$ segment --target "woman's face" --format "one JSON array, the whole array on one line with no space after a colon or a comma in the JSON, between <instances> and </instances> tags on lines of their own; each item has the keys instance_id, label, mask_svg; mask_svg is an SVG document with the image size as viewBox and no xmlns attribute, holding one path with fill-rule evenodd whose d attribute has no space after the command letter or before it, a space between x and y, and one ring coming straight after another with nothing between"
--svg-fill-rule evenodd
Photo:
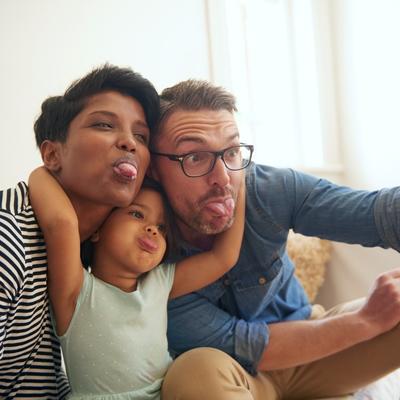
<instances>
[{"instance_id":1,"label":"woman's face","mask_svg":"<svg viewBox=\"0 0 400 400\"><path fill-rule=\"evenodd\" d=\"M149 156L148 143L150 134L143 109L139 102L132 97L113 91L106 91L94 95L90 97L84 109L71 121L66 142L59 144L59 158L58 169L53 172L74 204L84 204L116 207L125 207L130 204L139 190L149 163Z\"/></svg>"}]
</instances>

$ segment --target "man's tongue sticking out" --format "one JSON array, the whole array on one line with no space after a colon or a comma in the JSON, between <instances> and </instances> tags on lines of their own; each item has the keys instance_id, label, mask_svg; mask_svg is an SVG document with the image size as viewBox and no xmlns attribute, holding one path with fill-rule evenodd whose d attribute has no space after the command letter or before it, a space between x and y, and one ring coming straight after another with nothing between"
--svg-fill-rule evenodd
<instances>
[{"instance_id":1,"label":"man's tongue sticking out","mask_svg":"<svg viewBox=\"0 0 400 400\"><path fill-rule=\"evenodd\" d=\"M220 217L231 217L233 214L233 212L235 204L234 200L232 198L228 198L223 201L214 201L207 203L205 208L212 212L215 216Z\"/></svg>"}]
</instances>

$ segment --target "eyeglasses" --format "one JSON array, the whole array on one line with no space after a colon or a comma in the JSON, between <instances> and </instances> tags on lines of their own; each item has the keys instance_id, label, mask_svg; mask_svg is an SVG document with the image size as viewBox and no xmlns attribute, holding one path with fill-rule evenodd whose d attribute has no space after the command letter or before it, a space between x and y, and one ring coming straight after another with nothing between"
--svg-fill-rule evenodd
<instances>
[{"instance_id":1,"label":"eyeglasses","mask_svg":"<svg viewBox=\"0 0 400 400\"><path fill-rule=\"evenodd\" d=\"M237 146L232 146L220 151L202 151L192 152L180 155L155 152L151 151L152 155L168 157L170 160L179 162L185 175L189 177L200 177L206 175L212 171L215 165L217 158L220 156L227 170L236 171L246 168L250 164L252 155L254 150L254 145L241 144Z\"/></svg>"}]
</instances>

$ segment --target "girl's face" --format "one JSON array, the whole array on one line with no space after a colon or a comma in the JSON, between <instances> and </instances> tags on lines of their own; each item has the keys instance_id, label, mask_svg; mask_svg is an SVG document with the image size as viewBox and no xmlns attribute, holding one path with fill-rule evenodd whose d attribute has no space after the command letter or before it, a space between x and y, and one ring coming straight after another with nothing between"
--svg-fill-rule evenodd
<instances>
[{"instance_id":1,"label":"girl's face","mask_svg":"<svg viewBox=\"0 0 400 400\"><path fill-rule=\"evenodd\" d=\"M106 268L112 268L113 273L123 274L123 276L135 278L157 266L161 261L166 250L166 232L164 206L161 195L153 189L144 188L140 190L130 206L114 210L107 219L97 234L92 240L96 242L95 269L100 262Z\"/></svg>"}]
</instances>

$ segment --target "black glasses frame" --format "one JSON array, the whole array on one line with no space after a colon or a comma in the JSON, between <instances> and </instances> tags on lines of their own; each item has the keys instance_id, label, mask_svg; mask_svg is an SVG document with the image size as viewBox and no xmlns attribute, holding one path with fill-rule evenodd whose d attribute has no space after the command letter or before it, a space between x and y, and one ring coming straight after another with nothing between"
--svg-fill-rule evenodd
<instances>
[{"instance_id":1,"label":"black glasses frame","mask_svg":"<svg viewBox=\"0 0 400 400\"><path fill-rule=\"evenodd\" d=\"M216 163L217 158L220 157L224 164L227 169L232 171L236 171L244 169L250 164L252 156L254 150L254 146L242 143L240 145L228 147L220 151L196 151L178 155L176 154L161 153L159 152L151 151L152 156L153 155L166 157L173 161L176 161L180 163L182 170L185 175L189 177L199 177L204 176L210 173L213 169ZM200 175L190 175L186 172L183 164L186 157L190 156L198 153L206 153L213 154L214 158L208 170L204 173ZM248 149L250 153L247 164L239 168L232 168L227 165L224 159L224 153L229 150L237 147Z\"/></svg>"}]
</instances>

